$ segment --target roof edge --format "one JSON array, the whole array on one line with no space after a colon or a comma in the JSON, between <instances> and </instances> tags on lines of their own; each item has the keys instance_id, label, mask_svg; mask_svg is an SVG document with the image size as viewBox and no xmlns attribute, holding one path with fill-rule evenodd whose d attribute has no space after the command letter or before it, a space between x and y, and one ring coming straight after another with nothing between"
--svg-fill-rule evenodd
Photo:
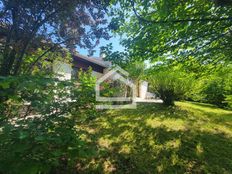
<instances>
[{"instance_id":1,"label":"roof edge","mask_svg":"<svg viewBox=\"0 0 232 174\"><path fill-rule=\"evenodd\" d=\"M102 60L97 60L97 58L90 57L77 53L76 53L72 56L77 57L78 57L93 63L101 66L107 68L111 66L111 62Z\"/></svg>"}]
</instances>

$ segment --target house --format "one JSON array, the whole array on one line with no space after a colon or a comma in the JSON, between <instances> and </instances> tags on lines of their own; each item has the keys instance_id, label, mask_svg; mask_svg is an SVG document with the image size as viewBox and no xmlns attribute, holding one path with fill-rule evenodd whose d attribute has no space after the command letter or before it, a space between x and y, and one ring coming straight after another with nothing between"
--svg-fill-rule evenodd
<instances>
[{"instance_id":1,"label":"house","mask_svg":"<svg viewBox=\"0 0 232 174\"><path fill-rule=\"evenodd\" d=\"M86 56L76 53L73 57L73 72L74 76L78 70L81 69L85 71L86 69L87 71L90 66L92 69L93 77L94 75L97 79L103 76L109 69L112 66L110 62L102 60L102 58L95 58Z\"/></svg>"},{"instance_id":2,"label":"house","mask_svg":"<svg viewBox=\"0 0 232 174\"><path fill-rule=\"evenodd\" d=\"M92 70L92 74L98 79L100 78L110 70L112 66L111 62L107 61L105 61L101 58L100 57L96 58L82 55L78 53L75 53L73 56L73 64L71 65L61 62L55 62L53 66L53 70L54 72L62 75L62 79L70 79L73 77L77 76L77 72L81 69L85 71L89 69L90 67ZM148 83L144 81L142 82L141 82L137 88L139 92L138 91L137 97L141 99L145 99L147 95L147 93Z\"/></svg>"}]
</instances>

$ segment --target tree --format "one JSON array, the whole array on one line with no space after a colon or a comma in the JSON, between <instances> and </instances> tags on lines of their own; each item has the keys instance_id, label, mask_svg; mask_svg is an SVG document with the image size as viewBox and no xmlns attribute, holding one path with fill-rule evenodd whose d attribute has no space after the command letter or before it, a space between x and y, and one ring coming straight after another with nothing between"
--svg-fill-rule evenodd
<instances>
[{"instance_id":1,"label":"tree","mask_svg":"<svg viewBox=\"0 0 232 174\"><path fill-rule=\"evenodd\" d=\"M204 1L200 0L192 1L162 0L153 1L145 0L131 0L127 1L121 1L116 8L112 10L112 14L111 28L116 32L124 35L125 39L121 42L125 46L129 56L138 61L148 60L155 67L160 63L162 68L158 70L151 69L151 74L150 81L163 99L165 103L173 104L173 101L184 95L185 88L179 95L178 92L182 91L181 86L189 79L200 80L208 76L231 64L232 59L231 54L232 37L231 33L232 19L232 14L231 1ZM204 84L209 86L208 90L208 98L212 95L212 91L217 97L214 87L223 93L219 102L227 102L228 104L231 99L231 92L226 92L227 96L225 100L224 91L225 86L212 82L211 88L209 84ZM181 68L181 73L178 71L172 72L176 66ZM223 75L220 75L219 79L224 79Z\"/></svg>"},{"instance_id":2,"label":"tree","mask_svg":"<svg viewBox=\"0 0 232 174\"><path fill-rule=\"evenodd\" d=\"M218 70L214 72L200 77L195 81L194 86L190 93L189 98L190 98L195 101L197 101L214 104L220 107L231 107L231 105L232 101L230 97L232 93L232 82L231 84L232 77L232 73L231 64L227 66L223 67Z\"/></svg>"},{"instance_id":3,"label":"tree","mask_svg":"<svg viewBox=\"0 0 232 174\"><path fill-rule=\"evenodd\" d=\"M137 94L138 97L139 95L139 87L141 80L145 79L145 77L146 71L145 73L146 67L144 61L138 61L136 57L132 57L127 51L117 51L113 52L112 50L113 48L112 43L104 47L101 47L101 52L105 55L104 60L109 61L114 65L117 65L124 69L129 73L129 77L133 80L134 84L136 84L137 90L136 88ZM127 94L127 89L126 92Z\"/></svg>"},{"instance_id":4,"label":"tree","mask_svg":"<svg viewBox=\"0 0 232 174\"><path fill-rule=\"evenodd\" d=\"M203 0L191 1L165 0L152 1L146 0L132 0L125 2L121 0L121 6L113 11L114 16L111 24L116 31L119 32L126 33L126 40L123 42L126 47L131 50L132 54L137 55L144 59L155 60L169 56L175 57L180 61L191 56L203 64L221 64L225 61L231 61L231 49L232 39L231 35L232 15L231 1L223 1L224 3L217 1L201 1Z\"/></svg>"},{"instance_id":5,"label":"tree","mask_svg":"<svg viewBox=\"0 0 232 174\"><path fill-rule=\"evenodd\" d=\"M140 87L141 81L145 79L146 77L146 67L144 62L134 61L136 62L131 62L127 65L125 69L129 72L129 75L130 77L133 81L136 86L136 91L138 98L140 95Z\"/></svg>"},{"instance_id":6,"label":"tree","mask_svg":"<svg viewBox=\"0 0 232 174\"><path fill-rule=\"evenodd\" d=\"M131 57L129 57L129 55L126 51L122 52L118 51L113 51L113 44L111 43L109 44L105 45L107 46L103 46L99 49L101 49L101 54L105 55L104 56L103 59L106 61L110 61L112 64L120 66L120 67L125 69L129 64L132 60L131 61Z\"/></svg>"},{"instance_id":7,"label":"tree","mask_svg":"<svg viewBox=\"0 0 232 174\"><path fill-rule=\"evenodd\" d=\"M168 106L173 105L175 100L185 99L186 95L191 89L193 79L188 75L180 69L178 67L174 68L164 69L166 68L162 67L157 70L156 71L152 70L151 71L149 80L151 88L154 92L158 94L161 99L162 99L164 104Z\"/></svg>"},{"instance_id":8,"label":"tree","mask_svg":"<svg viewBox=\"0 0 232 174\"><path fill-rule=\"evenodd\" d=\"M58 1L52 0L45 1L41 0L0 0L0 14L1 48L1 58L0 75L4 76L22 74L22 65L26 60L26 55L29 55L34 50L36 50L43 47L44 51L38 58L38 59L42 58L45 54L59 46L66 47L72 52L76 45L84 48L93 49L98 43L100 38L109 39L108 30L106 25L107 21L105 18L106 8L109 2L98 0L69 0L71 1L62 0Z\"/></svg>"},{"instance_id":9,"label":"tree","mask_svg":"<svg viewBox=\"0 0 232 174\"><path fill-rule=\"evenodd\" d=\"M62 81L58 79L42 75L25 75L1 77L0 88L4 89L4 92L0 91L0 98L7 98L8 100L0 103L0 125L1 129L0 140L0 173L52 173L75 173L77 160L85 157L91 154L90 150L84 149L85 141L80 138L80 131L77 127L78 124L83 124L84 121L95 118L97 113L95 109L95 80L90 70L86 72L79 71L78 88L75 80L70 80Z\"/></svg>"}]
</instances>

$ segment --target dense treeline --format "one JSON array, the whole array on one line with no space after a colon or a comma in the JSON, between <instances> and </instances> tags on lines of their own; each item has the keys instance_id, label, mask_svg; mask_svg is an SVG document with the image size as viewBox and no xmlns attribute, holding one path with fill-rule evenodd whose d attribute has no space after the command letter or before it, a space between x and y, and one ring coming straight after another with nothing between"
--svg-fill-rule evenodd
<instances>
[{"instance_id":1,"label":"dense treeline","mask_svg":"<svg viewBox=\"0 0 232 174\"><path fill-rule=\"evenodd\" d=\"M115 33L121 34L124 38L121 43L125 46L125 52L112 52L112 44L101 49L108 55L106 59L126 68L131 66L131 62L146 62L148 66L147 72L143 79L149 80L151 89L161 97L167 105L172 105L175 100L185 99L190 100L211 103L221 107L230 107L231 103L232 85L231 87L232 76L231 63L232 59L231 48L232 34L231 30L232 22L232 10L230 1L203 1L199 0L195 1L161 0L156 1L142 0L133 0L129 1L120 1L119 8L113 8L111 26Z\"/></svg>"}]
</instances>

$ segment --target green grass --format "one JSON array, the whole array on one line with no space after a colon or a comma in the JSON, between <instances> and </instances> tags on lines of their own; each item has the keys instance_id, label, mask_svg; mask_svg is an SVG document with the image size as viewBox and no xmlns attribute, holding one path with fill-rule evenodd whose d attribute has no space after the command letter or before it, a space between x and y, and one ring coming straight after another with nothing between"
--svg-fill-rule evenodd
<instances>
[{"instance_id":1,"label":"green grass","mask_svg":"<svg viewBox=\"0 0 232 174\"><path fill-rule=\"evenodd\" d=\"M94 150L95 152L87 158L80 159L77 166L80 173L126 173L135 174L139 173L143 174L148 173L218 173L232 173L232 111L223 110L206 104L183 102L177 102L176 107L166 108L159 104L140 104L136 110L112 110L105 112L97 119L89 123L83 124L80 128L83 132L82 137L88 144L86 151Z\"/></svg>"}]
</instances>

